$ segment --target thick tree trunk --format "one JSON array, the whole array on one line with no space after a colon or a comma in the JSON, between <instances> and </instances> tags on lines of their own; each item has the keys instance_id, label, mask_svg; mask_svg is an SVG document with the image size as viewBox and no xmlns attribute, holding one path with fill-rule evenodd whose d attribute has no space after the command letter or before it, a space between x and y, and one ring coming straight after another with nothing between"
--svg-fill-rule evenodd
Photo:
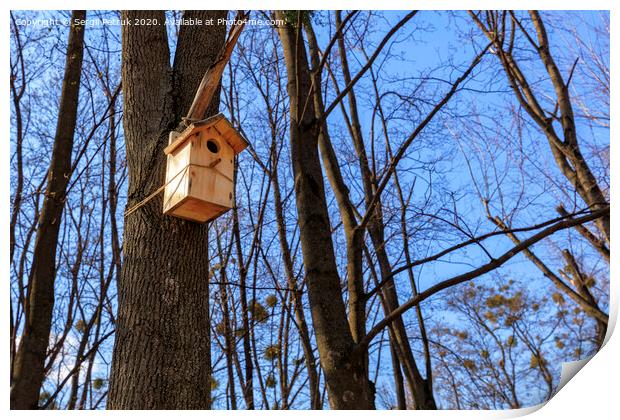
<instances>
[{"instance_id":1,"label":"thick tree trunk","mask_svg":"<svg viewBox=\"0 0 620 420\"><path fill-rule=\"evenodd\" d=\"M207 226L162 215L162 197L157 197L125 219L122 271L118 284L118 317L107 408L116 409L203 409L209 407L211 367L207 356L209 345L207 341L209 325L208 302ZM129 175L128 206L134 205L164 182L165 160L163 149L167 144L168 132L177 126L188 109L205 70L212 64L224 42L226 26L186 25L181 27L173 65L171 69L164 13L160 11L126 11L121 16L131 21L137 18L156 19L155 25L125 25L122 29L122 78L124 93L124 127ZM225 17L227 12L217 11L186 12L186 16L204 19ZM218 91L206 115L216 113L220 96Z\"/></svg>"},{"instance_id":2,"label":"thick tree trunk","mask_svg":"<svg viewBox=\"0 0 620 420\"><path fill-rule=\"evenodd\" d=\"M38 225L32 265L32 278L29 288L29 299L24 330L16 356L14 373L11 383L10 403L12 409L36 409L38 405L39 395L45 374L45 361L51 327L54 302L54 284L56 272L56 252L59 230L66 198L66 192L71 170L71 159L78 104L81 72L83 59L84 27L72 24L70 30L57 126L48 176L48 182ZM73 11L72 22L76 19L84 20L86 16L86 11Z\"/></svg>"},{"instance_id":3,"label":"thick tree trunk","mask_svg":"<svg viewBox=\"0 0 620 420\"><path fill-rule=\"evenodd\" d=\"M362 263L362 253L364 242L364 232L358 228L354 207L350 200L348 188L343 179L337 157L332 145L326 120L322 122L319 130L318 145L327 177L335 196L340 213L346 241L347 259L347 281L349 297L348 304L349 323L354 342L358 342L364 337L366 330L366 301L364 293L364 287ZM311 91L307 94L312 96L314 107L314 114L318 120L325 110L320 88L321 82L319 51L314 31L310 22L306 22L304 25L308 39L310 60L313 69L311 73Z\"/></svg>"},{"instance_id":4,"label":"thick tree trunk","mask_svg":"<svg viewBox=\"0 0 620 420\"><path fill-rule=\"evenodd\" d=\"M287 88L290 99L290 129L291 157L295 182L296 201L301 245L308 287L309 299L320 359L327 385L330 404L333 409L374 409L374 389L367 376L366 361L367 349L356 345L349 327L334 252L318 148L319 128L315 123L314 107L309 97L311 90L310 73L299 21L296 27L288 23L278 28L286 63L288 78ZM278 12L277 18L287 20L283 13Z\"/></svg>"}]
</instances>

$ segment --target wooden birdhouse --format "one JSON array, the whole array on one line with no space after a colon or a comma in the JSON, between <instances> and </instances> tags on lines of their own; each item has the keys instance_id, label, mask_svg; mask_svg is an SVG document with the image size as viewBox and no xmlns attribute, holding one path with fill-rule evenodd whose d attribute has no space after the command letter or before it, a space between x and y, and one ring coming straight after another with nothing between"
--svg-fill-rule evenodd
<instances>
[{"instance_id":1,"label":"wooden birdhouse","mask_svg":"<svg viewBox=\"0 0 620 420\"><path fill-rule=\"evenodd\" d=\"M164 150L167 156L166 179L163 208L164 214L202 223L215 219L230 209L233 203L233 181L235 156L248 146L248 142L221 113L217 115L191 124L181 133L171 133L169 144Z\"/></svg>"}]
</instances>

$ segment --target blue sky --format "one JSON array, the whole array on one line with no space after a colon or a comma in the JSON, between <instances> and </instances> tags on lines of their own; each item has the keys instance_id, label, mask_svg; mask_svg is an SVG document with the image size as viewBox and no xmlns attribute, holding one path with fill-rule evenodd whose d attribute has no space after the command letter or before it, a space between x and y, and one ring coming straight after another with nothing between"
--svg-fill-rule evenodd
<instances>
[{"instance_id":1,"label":"blue sky","mask_svg":"<svg viewBox=\"0 0 620 420\"><path fill-rule=\"evenodd\" d=\"M497 67L496 58L490 55L484 59L465 86L450 102L447 113L440 113L416 141L399 167L402 171L401 182L410 185L416 180L411 214L413 227L419 221L413 218L432 186L433 210L441 211L440 216L447 217L452 197L458 198L456 205L460 215L480 234L493 230L493 226L484 219L482 206L472 185L472 175L480 183L479 175L490 169L488 160L473 161L471 174L464 156L485 158L490 151L474 151L476 130L466 125L480 112L486 119L481 122L478 134L496 135L500 142L493 151L495 165L507 175L502 190L513 191L526 184L526 196L532 200L515 221L516 227L555 218L554 209L560 195L553 191L553 182L535 170L535 164L544 163L552 175L557 177L547 144L536 128L529 125L523 127L524 156L516 156L500 141L516 127L507 120L494 126L493 118L502 118L515 103L502 71L494 71ZM390 52L394 56L387 61L383 52L373 68L379 74L381 91L412 95L417 105L406 109L399 108L394 93L386 103L393 117L389 127L394 149L405 138L449 87L446 81L456 80L485 42L468 20L464 12L421 11L396 36ZM25 169L34 176L29 191L43 179L54 133L47 128L55 126L55 109L60 93L59 81L62 77L66 28L61 25L48 28L26 29L46 36L28 47L26 61L42 75L28 88L33 107L45 107L40 116L34 116L28 128L26 147L33 150ZM420 290L487 261L482 249L473 246L434 263L415 269ZM520 279L524 287L536 290L549 284L526 258L517 256L499 270L502 276ZM374 95L367 74L354 89L357 95L363 132L369 142L372 127ZM445 228L416 243L414 259L432 254L463 238ZM600 12L565 12L548 16L552 23L575 22L578 33L587 39L601 39L579 20L594 23L600 22ZM338 106L329 117L330 128L341 163L353 155ZM406 12L390 11L373 19L374 31L367 37L366 52L370 54L383 36ZM561 51L561 71L566 74L572 64L571 37L568 31L550 28L551 46ZM240 110L242 127L251 127L264 111L252 91L249 81L243 81L248 87L244 98L248 107ZM585 145L609 145L609 129L579 124L579 135ZM97 153L104 144L105 134L97 136L78 166L79 170L100 164ZM333 17L318 11L313 18L320 45L324 48L330 36L327 30ZM120 31L117 27L108 33L107 47L116 53L109 64L115 72L120 68ZM241 154L241 168L249 182L255 182L252 191L258 191L260 178L250 154ZM268 138L265 133L248 130L246 134L256 150L264 156ZM97 58L97 48L103 45L103 30L87 27L87 42L93 46L92 52ZM349 56L352 75L366 62L358 46L350 45ZM397 267L403 263L401 239L395 238L388 246L393 265ZM532 65L528 68L537 85L549 87L541 68L524 53L524 59ZM343 169L351 183L352 196L361 200L361 188L355 182L356 166L343 164ZM494 255L499 255L513 245L508 239L492 239L485 243ZM573 235L560 233L556 242L576 248L583 248L583 243ZM40 12L14 12L18 15L49 17L68 17L68 12L44 11ZM573 87L594 105L598 99L586 91L587 83L576 78ZM408 297L406 273L398 278L402 302ZM118 219L121 229L126 187L121 188ZM91 104L85 100L80 106L82 119L88 121ZM290 168L282 168L283 186L291 187ZM249 211L255 211L257 196L241 204ZM374 126L378 150L382 149L379 125L376 119ZM97 190L91 190L93 211L99 211ZM541 253L553 256L554 244L538 247ZM528 169L523 180L517 170L520 162ZM334 90L328 85L327 104L335 97ZM67 233L67 242L75 241L75 233L70 228ZM337 210L331 206L332 223L337 222ZM441 313L450 323L457 320L448 313ZM268 26L245 31L273 31ZM384 195L394 198L394 191L388 187ZM492 206L497 206L497 193L492 196ZM289 201L289 211L294 216L293 201ZM94 72L94 67L87 63L85 71ZM76 143L85 137L85 133L78 133ZM110 354L112 341L103 350ZM231 75L224 73L224 85ZM468 36L474 30L474 43ZM170 36L172 51L175 37ZM395 234L394 229L388 229L387 234ZM102 373L108 368L102 363ZM482 281L493 279L488 275ZM413 320L413 312L407 318Z\"/></svg>"}]
</instances>

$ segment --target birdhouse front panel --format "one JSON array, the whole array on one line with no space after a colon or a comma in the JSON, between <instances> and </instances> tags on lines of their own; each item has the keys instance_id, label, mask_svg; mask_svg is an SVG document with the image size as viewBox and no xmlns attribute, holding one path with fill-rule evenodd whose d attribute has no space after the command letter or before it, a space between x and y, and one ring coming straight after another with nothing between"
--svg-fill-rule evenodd
<instances>
[{"instance_id":1,"label":"birdhouse front panel","mask_svg":"<svg viewBox=\"0 0 620 420\"><path fill-rule=\"evenodd\" d=\"M233 193L234 159L234 150L214 129L206 128L194 132L183 145L176 148L167 158L167 182L171 182L166 186L164 197L164 213L199 222L206 222L224 213L232 207Z\"/></svg>"},{"instance_id":2,"label":"birdhouse front panel","mask_svg":"<svg viewBox=\"0 0 620 420\"><path fill-rule=\"evenodd\" d=\"M234 168L234 152L231 146L213 129L209 128L202 131L191 140L189 194L193 197L226 207L232 207L232 203Z\"/></svg>"},{"instance_id":3,"label":"birdhouse front panel","mask_svg":"<svg viewBox=\"0 0 620 420\"><path fill-rule=\"evenodd\" d=\"M167 157L166 184L164 198L164 213L170 215L198 222L205 222L213 219L224 213L232 207L234 186L234 156L247 146L247 142L230 124L221 114L217 116L191 124L183 133L171 133L169 145L165 150Z\"/></svg>"}]
</instances>

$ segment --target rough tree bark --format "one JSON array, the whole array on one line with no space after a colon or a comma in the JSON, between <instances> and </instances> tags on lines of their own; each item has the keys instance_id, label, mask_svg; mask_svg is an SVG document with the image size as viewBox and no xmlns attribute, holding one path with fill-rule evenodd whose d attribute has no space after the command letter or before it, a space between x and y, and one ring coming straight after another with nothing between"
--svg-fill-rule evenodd
<instances>
[{"instance_id":1,"label":"rough tree bark","mask_svg":"<svg viewBox=\"0 0 620 420\"><path fill-rule=\"evenodd\" d=\"M298 15L297 25L286 23L278 28L288 75L287 88L290 100L290 139L300 237L311 311L320 358L327 385L330 405L333 409L374 409L374 385L369 381L366 365L367 348L356 344L347 318L333 246L320 160L318 151L319 129L316 120L311 92L311 76L301 30L301 23ZM287 21L286 13L276 12L277 18Z\"/></svg>"},{"instance_id":2,"label":"rough tree bark","mask_svg":"<svg viewBox=\"0 0 620 420\"><path fill-rule=\"evenodd\" d=\"M71 159L76 122L83 57L84 35L84 27L72 23L77 19L82 20L86 18L86 11L73 11L71 19L72 24L70 29L57 125L43 204L39 219L32 264L32 277L28 291L27 313L23 333L17 353L11 385L10 399L11 409L38 409L39 394L45 375L45 362L51 327L54 302L54 285L56 273L56 251L60 226L66 198L67 187L71 173Z\"/></svg>"},{"instance_id":3,"label":"rough tree bark","mask_svg":"<svg viewBox=\"0 0 620 420\"><path fill-rule=\"evenodd\" d=\"M118 317L107 408L113 409L204 409L209 407L210 383L210 366L206 356L209 346L207 342L209 323L207 296L208 290L207 226L162 215L162 202L160 196L125 218L122 271L118 284ZM124 92L124 129L129 177L128 206L134 205L163 183L165 167L164 148L167 144L168 132L176 128L189 107L205 70L213 63L224 42L226 29L224 25L185 25L181 27L172 68L163 11L126 11L121 13L124 19L155 19L155 25L127 25L122 27L122 80ZM226 17L226 11L188 11L184 16L205 19ZM220 92L216 93L206 115L217 113Z\"/></svg>"}]
</instances>

